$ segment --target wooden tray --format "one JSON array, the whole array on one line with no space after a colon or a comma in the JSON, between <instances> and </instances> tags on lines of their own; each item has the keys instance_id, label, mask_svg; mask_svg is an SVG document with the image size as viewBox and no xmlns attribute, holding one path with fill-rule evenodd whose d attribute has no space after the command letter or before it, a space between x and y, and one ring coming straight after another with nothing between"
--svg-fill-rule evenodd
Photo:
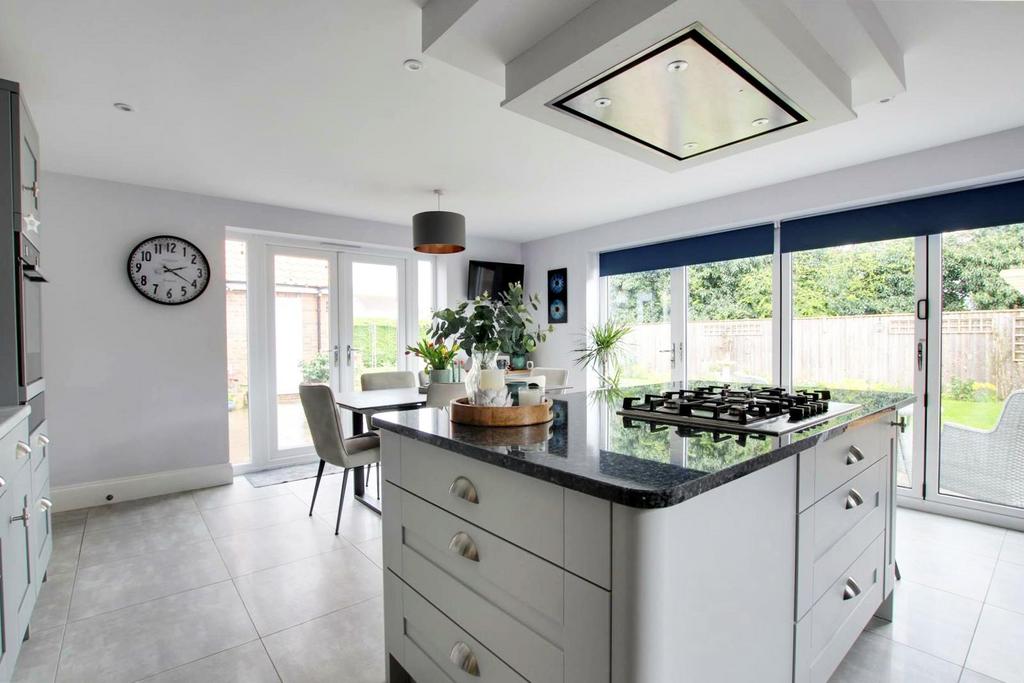
<instances>
[{"instance_id":1,"label":"wooden tray","mask_svg":"<svg viewBox=\"0 0 1024 683\"><path fill-rule=\"evenodd\" d=\"M475 426L516 427L546 423L552 420L551 407L552 403L550 399L544 398L541 404L533 406L513 406L507 407L479 406L468 404L468 398L463 397L451 400L450 409L450 420L455 423Z\"/></svg>"}]
</instances>

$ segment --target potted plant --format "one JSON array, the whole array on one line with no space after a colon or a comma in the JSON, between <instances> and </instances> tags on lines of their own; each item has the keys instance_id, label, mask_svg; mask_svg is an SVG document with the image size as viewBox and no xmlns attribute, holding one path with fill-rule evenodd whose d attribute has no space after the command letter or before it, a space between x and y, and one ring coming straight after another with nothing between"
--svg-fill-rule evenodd
<instances>
[{"instance_id":1,"label":"potted plant","mask_svg":"<svg viewBox=\"0 0 1024 683\"><path fill-rule=\"evenodd\" d=\"M528 331L528 326L534 324L529 309L539 307L539 296L530 296L528 303L524 303L521 285L515 285L509 292L496 299L485 293L472 301L466 301L453 308L442 309L434 313L431 335L436 343L452 338L472 359L472 366L466 377L467 393L472 403L479 405L507 405L510 400L504 382L504 371L496 367L497 353L504 349L531 349L546 338L546 332L539 328L535 331Z\"/></svg>"},{"instance_id":2,"label":"potted plant","mask_svg":"<svg viewBox=\"0 0 1024 683\"><path fill-rule=\"evenodd\" d=\"M573 350L577 355L574 362L579 366L593 369L604 387L618 388L621 372L620 364L624 351L625 339L632 330L630 325L609 321L594 326L588 331L580 347Z\"/></svg>"},{"instance_id":3,"label":"potted plant","mask_svg":"<svg viewBox=\"0 0 1024 683\"><path fill-rule=\"evenodd\" d=\"M499 350L509 356L511 369L520 370L526 368L527 354L535 350L538 344L546 341L547 334L553 331L553 326L542 328L534 322L533 314L539 310L540 299L536 293L524 298L522 285L516 282L502 295L497 311Z\"/></svg>"},{"instance_id":4,"label":"potted plant","mask_svg":"<svg viewBox=\"0 0 1024 683\"><path fill-rule=\"evenodd\" d=\"M460 349L458 343L454 343L449 346L442 340L436 342L428 337L424 337L414 346L407 346L406 355L413 355L423 360L428 370L431 383L453 383L453 362Z\"/></svg>"}]
</instances>

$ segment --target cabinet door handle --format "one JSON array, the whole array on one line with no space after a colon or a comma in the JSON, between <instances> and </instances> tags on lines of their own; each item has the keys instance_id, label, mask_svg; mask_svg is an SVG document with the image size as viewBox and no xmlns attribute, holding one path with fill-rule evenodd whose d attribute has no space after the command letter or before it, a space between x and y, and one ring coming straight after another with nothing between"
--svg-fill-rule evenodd
<instances>
[{"instance_id":1,"label":"cabinet door handle","mask_svg":"<svg viewBox=\"0 0 1024 683\"><path fill-rule=\"evenodd\" d=\"M479 664L475 655L467 644L461 641L457 641L453 646L450 652L449 658L451 662L461 670L466 673L473 676L480 677Z\"/></svg>"},{"instance_id":2,"label":"cabinet door handle","mask_svg":"<svg viewBox=\"0 0 1024 683\"><path fill-rule=\"evenodd\" d=\"M6 480L2 477L0 477L0 488L2 488L6 486L7 484Z\"/></svg>"},{"instance_id":3,"label":"cabinet door handle","mask_svg":"<svg viewBox=\"0 0 1024 683\"><path fill-rule=\"evenodd\" d=\"M28 527L31 516L30 510L26 506L21 513L23 514L10 517L10 522L22 521L25 527Z\"/></svg>"},{"instance_id":4,"label":"cabinet door handle","mask_svg":"<svg viewBox=\"0 0 1024 683\"><path fill-rule=\"evenodd\" d=\"M18 441L16 447L16 458L20 459L27 456L31 455L32 451L31 447L26 443L22 441Z\"/></svg>"},{"instance_id":5,"label":"cabinet door handle","mask_svg":"<svg viewBox=\"0 0 1024 683\"><path fill-rule=\"evenodd\" d=\"M53 506L53 502L49 499L44 497L39 498L39 506L41 511L45 512L51 510Z\"/></svg>"},{"instance_id":6,"label":"cabinet door handle","mask_svg":"<svg viewBox=\"0 0 1024 683\"><path fill-rule=\"evenodd\" d=\"M846 463L848 465L853 465L864 460L865 457L862 451L855 445L851 445L847 456Z\"/></svg>"},{"instance_id":7,"label":"cabinet door handle","mask_svg":"<svg viewBox=\"0 0 1024 683\"><path fill-rule=\"evenodd\" d=\"M847 579L843 594L843 599L844 601L852 599L856 597L861 593L861 589L854 579L852 577Z\"/></svg>"},{"instance_id":8,"label":"cabinet door handle","mask_svg":"<svg viewBox=\"0 0 1024 683\"><path fill-rule=\"evenodd\" d=\"M449 550L465 558L475 562L479 562L479 551L473 539L465 532L459 531L451 539L449 545Z\"/></svg>"},{"instance_id":9,"label":"cabinet door handle","mask_svg":"<svg viewBox=\"0 0 1024 683\"><path fill-rule=\"evenodd\" d=\"M45 434L41 434L37 436L38 444L44 448L50 444L50 440Z\"/></svg>"},{"instance_id":10,"label":"cabinet door handle","mask_svg":"<svg viewBox=\"0 0 1024 683\"><path fill-rule=\"evenodd\" d=\"M903 434L906 432L907 424L907 420L905 416L900 416L896 422L890 422L890 426L894 426L899 428L900 433Z\"/></svg>"},{"instance_id":11,"label":"cabinet door handle","mask_svg":"<svg viewBox=\"0 0 1024 683\"><path fill-rule=\"evenodd\" d=\"M477 491L473 483L467 478L463 476L458 476L452 483L449 490L449 494L454 497L462 499L474 504L478 504L479 502Z\"/></svg>"},{"instance_id":12,"label":"cabinet door handle","mask_svg":"<svg viewBox=\"0 0 1024 683\"><path fill-rule=\"evenodd\" d=\"M864 500L860 493L855 489L850 489L846 498L845 507L848 510L853 509L863 504Z\"/></svg>"}]
</instances>

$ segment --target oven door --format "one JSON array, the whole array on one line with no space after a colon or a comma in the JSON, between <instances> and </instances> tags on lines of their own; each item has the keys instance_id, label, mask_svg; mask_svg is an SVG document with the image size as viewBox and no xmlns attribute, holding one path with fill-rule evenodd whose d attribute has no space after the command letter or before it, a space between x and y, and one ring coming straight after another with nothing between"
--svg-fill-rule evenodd
<instances>
[{"instance_id":1,"label":"oven door","mask_svg":"<svg viewBox=\"0 0 1024 683\"><path fill-rule=\"evenodd\" d=\"M18 305L19 321L19 382L22 394L21 401L27 402L43 390L41 301L42 285L46 280L34 266L22 261L19 265L20 285Z\"/></svg>"}]
</instances>

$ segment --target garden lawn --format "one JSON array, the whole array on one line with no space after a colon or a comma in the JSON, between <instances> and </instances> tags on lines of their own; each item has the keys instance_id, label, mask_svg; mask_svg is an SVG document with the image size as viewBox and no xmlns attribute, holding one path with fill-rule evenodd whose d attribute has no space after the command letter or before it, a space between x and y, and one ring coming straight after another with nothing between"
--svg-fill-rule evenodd
<instances>
[{"instance_id":1,"label":"garden lawn","mask_svg":"<svg viewBox=\"0 0 1024 683\"><path fill-rule=\"evenodd\" d=\"M956 424L984 430L992 429L996 425L1003 405L1003 401L989 401L979 402L944 399L942 401L942 418L944 422Z\"/></svg>"}]
</instances>

